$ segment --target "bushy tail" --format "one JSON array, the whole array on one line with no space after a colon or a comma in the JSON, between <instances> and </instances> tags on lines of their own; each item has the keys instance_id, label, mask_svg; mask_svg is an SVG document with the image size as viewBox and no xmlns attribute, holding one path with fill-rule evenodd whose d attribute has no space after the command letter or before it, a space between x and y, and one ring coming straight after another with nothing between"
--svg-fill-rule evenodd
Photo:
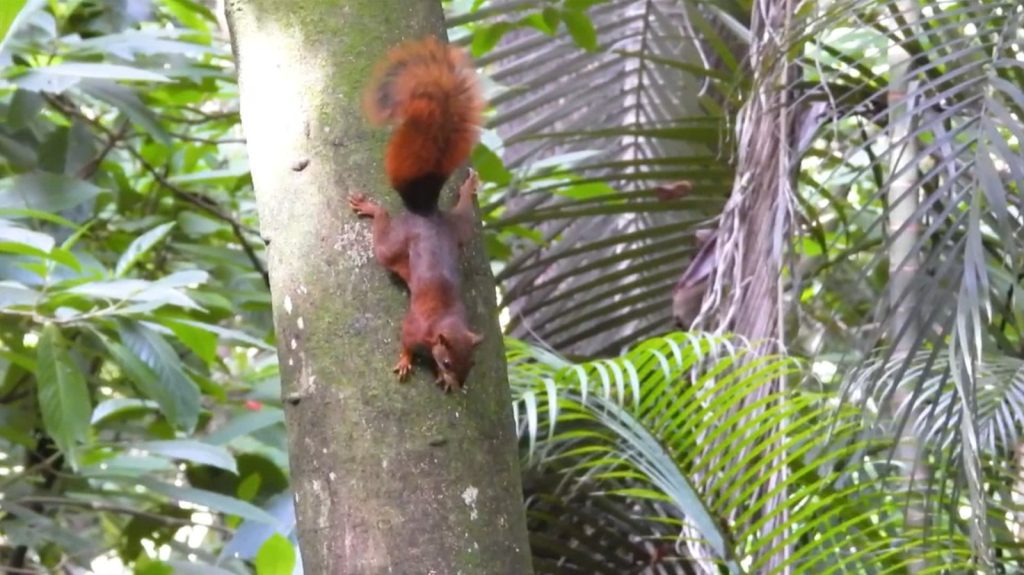
<instances>
[{"instance_id":1,"label":"bushy tail","mask_svg":"<svg viewBox=\"0 0 1024 575\"><path fill-rule=\"evenodd\" d=\"M483 105L477 76L466 54L459 48L444 44L432 36L421 40L407 42L392 49L378 68L364 99L364 108L373 123L395 123L397 127L389 143L385 167L392 186L401 194L407 206L417 211L436 210L438 196L445 181L468 157L477 140Z\"/></svg>"}]
</instances>

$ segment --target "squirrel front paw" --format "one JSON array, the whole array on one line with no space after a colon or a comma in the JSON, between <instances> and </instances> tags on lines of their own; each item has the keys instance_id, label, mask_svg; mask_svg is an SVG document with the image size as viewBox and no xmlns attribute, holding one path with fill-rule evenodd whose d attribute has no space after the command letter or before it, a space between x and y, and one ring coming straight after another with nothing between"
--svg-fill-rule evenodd
<instances>
[{"instance_id":1,"label":"squirrel front paw","mask_svg":"<svg viewBox=\"0 0 1024 575\"><path fill-rule=\"evenodd\" d=\"M393 369L393 372L397 374L400 382L404 382L408 377L412 370L412 363L411 358L407 353L402 353L398 362Z\"/></svg>"},{"instance_id":2,"label":"squirrel front paw","mask_svg":"<svg viewBox=\"0 0 1024 575\"><path fill-rule=\"evenodd\" d=\"M459 391L462 387L454 378L450 379L445 379L444 377L438 376L435 381L435 385L438 385L446 394L455 391Z\"/></svg>"},{"instance_id":3,"label":"squirrel front paw","mask_svg":"<svg viewBox=\"0 0 1024 575\"><path fill-rule=\"evenodd\" d=\"M365 195L358 193L351 196L348 201L350 208L359 216L368 216L373 217L376 213L379 207L376 203L369 199Z\"/></svg>"}]
</instances>

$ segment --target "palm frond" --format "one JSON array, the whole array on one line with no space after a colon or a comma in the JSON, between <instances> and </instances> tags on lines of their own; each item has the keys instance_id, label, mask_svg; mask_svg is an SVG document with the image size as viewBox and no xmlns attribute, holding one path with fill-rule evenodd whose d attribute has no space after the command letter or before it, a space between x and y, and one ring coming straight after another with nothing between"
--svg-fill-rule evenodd
<instances>
[{"instance_id":1,"label":"palm frond","mask_svg":"<svg viewBox=\"0 0 1024 575\"><path fill-rule=\"evenodd\" d=\"M539 573L624 572L622 560L634 565L634 573L664 565L665 572L717 572L718 566L737 573L901 572L908 557L921 558L937 568L965 569L971 560L970 540L957 513L962 500L908 488L895 462L886 460L891 443L881 429L866 426L864 416L852 407L840 407L836 395L793 390L764 397L756 406L743 403L768 380L804 372L796 360L775 356L753 359L750 347L737 347L727 339L708 335L677 333L643 342L619 358L577 365L513 340L509 342L510 373L514 375L518 430L523 441L525 482L534 537L545 542ZM902 510L908 498L932 497L943 500L942 526L930 531L909 530ZM765 529L784 508L789 514L785 534ZM642 548L616 538L632 533L651 544ZM785 484L772 483L779 465L788 467ZM769 562L792 546L793 554ZM786 493L782 504L772 502L777 493Z\"/></svg>"},{"instance_id":2,"label":"palm frond","mask_svg":"<svg viewBox=\"0 0 1024 575\"><path fill-rule=\"evenodd\" d=\"M848 293L876 294L859 303L868 316L854 325L853 355L836 345L854 382L865 383L885 365L885 395L860 388L855 395L883 402L880 410L898 409L892 430L903 435L904 424L927 427L926 439L938 446L954 446L955 459L933 460L931 464L959 466L963 476L938 473L934 479L967 486L975 520L987 513L982 458L1011 436L1010 427L1019 425L1007 404L987 403L994 395L1001 401L1014 397L1011 388L988 388L993 377L986 367L1005 363L984 356L1019 353L1022 318L1016 306L1024 222L1021 215L1024 156L1017 141L1024 132L1024 69L1019 46L1022 15L1017 3L949 4L907 9L902 2L854 0L824 11L806 35L805 76L818 84L811 96L828 102L827 128L811 146L808 158L821 177L804 177L805 216L826 244L825 253L842 253L844 260L827 263L840 270L841 284L822 276L823 287L840 300ZM977 522L973 537L977 552L990 564L992 551L985 522ZM884 59L895 50L907 55L895 64ZM853 62L851 55L866 53L872 57ZM888 81L876 71L889 70Z\"/></svg>"},{"instance_id":3,"label":"palm frond","mask_svg":"<svg viewBox=\"0 0 1024 575\"><path fill-rule=\"evenodd\" d=\"M585 354L616 352L635 335L662 332L671 326L670 288L696 250L693 233L719 211L731 178L727 154L723 154L724 118L741 39L723 21L726 13L672 0L619 0L576 3L591 6L585 13L595 29L595 49L583 50L575 33L547 35L531 27L517 27L506 32L495 48L477 60L497 85L491 99L497 111L488 124L494 132L486 140L504 160L504 167L491 181L491 204L484 206L488 228L497 234L518 234L525 224L532 232L517 243L497 276L503 288L503 305L511 309L510 334L542 340L559 350ZM510 27L534 15L559 13L550 3L503 0L487 2L476 12L454 15L450 21L463 31L470 30L474 43L500 26ZM676 181L692 181L692 191L682 198L659 197L657 186Z\"/></svg>"}]
</instances>

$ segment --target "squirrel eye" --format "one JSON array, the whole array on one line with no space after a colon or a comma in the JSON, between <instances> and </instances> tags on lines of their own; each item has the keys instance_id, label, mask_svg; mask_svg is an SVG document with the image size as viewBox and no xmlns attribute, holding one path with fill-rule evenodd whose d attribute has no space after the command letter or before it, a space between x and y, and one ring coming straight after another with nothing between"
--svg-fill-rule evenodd
<instances>
[{"instance_id":1,"label":"squirrel eye","mask_svg":"<svg viewBox=\"0 0 1024 575\"><path fill-rule=\"evenodd\" d=\"M446 369L450 370L452 368L452 364L450 360L446 359L442 361L442 366Z\"/></svg>"}]
</instances>

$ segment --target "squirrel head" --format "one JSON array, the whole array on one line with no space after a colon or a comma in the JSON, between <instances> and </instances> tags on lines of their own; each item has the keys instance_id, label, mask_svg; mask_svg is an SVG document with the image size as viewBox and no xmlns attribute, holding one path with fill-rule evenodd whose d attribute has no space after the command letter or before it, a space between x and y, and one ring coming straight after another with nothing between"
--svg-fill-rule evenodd
<instances>
[{"instance_id":1,"label":"squirrel head","mask_svg":"<svg viewBox=\"0 0 1024 575\"><path fill-rule=\"evenodd\" d=\"M446 391L461 388L474 364L473 357L473 352L476 346L483 340L483 336L466 329L439 331L431 343L431 354L437 366L438 379L437 383L442 384Z\"/></svg>"}]
</instances>

